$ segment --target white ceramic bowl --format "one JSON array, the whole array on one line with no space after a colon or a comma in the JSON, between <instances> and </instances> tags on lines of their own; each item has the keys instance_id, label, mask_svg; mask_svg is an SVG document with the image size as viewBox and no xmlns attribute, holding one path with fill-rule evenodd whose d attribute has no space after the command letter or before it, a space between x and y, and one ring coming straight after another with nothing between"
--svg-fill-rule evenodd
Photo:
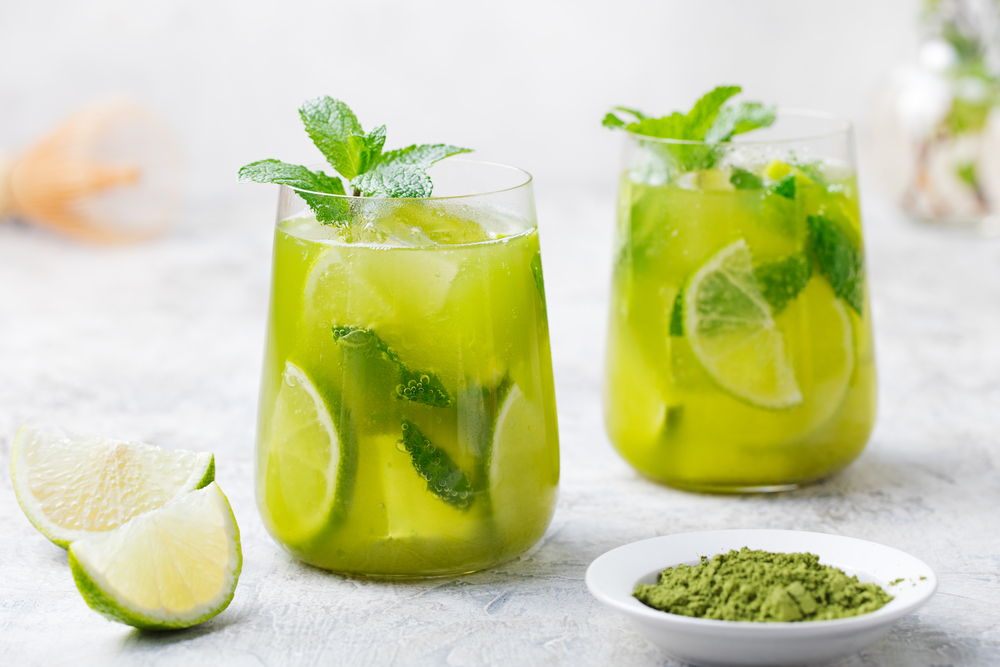
<instances>
[{"instance_id":1,"label":"white ceramic bowl","mask_svg":"<svg viewBox=\"0 0 1000 667\"><path fill-rule=\"evenodd\" d=\"M607 552L589 565L585 581L591 593L602 603L627 615L639 633L671 656L691 664L708 667L771 666L822 664L854 653L885 637L895 622L923 605L936 592L937 578L925 563L901 551L863 540L819 533L775 530L729 530L678 534L635 542ZM875 582L895 598L874 613L842 619L810 622L760 623L708 620L665 613L642 604L631 595L637 583L655 584L661 570L681 564L696 565L702 556L709 557L743 547L782 553L807 552L818 555L822 564L834 566L864 582Z\"/></svg>"}]
</instances>

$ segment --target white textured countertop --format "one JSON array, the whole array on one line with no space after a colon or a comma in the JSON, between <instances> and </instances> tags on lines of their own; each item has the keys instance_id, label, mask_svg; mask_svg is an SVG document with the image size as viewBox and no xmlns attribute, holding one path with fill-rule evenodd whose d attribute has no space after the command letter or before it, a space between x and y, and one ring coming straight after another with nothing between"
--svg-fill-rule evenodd
<instances>
[{"instance_id":1,"label":"white textured countertop","mask_svg":"<svg viewBox=\"0 0 1000 667\"><path fill-rule=\"evenodd\" d=\"M888 638L843 665L935 666L1000 664L1000 241L910 225L866 192L866 228L880 376L880 412L874 436L862 457L841 475L810 488L777 496L721 497L687 494L644 481L615 454L604 434L599 400L614 201L610 193L539 188L539 207L559 410L563 470L558 510L546 537L527 554L494 570L456 578L400 583L362 581L329 574L293 561L265 534L253 501L251 453L269 274L273 193L256 190L242 201L195 204L171 235L148 245L109 249L78 245L36 230L0 224L0 456L7 462L14 433L21 422L215 452L219 482L231 501L243 534L244 569L234 600L222 615L194 629L161 634L144 633L105 620L86 606L74 587L65 554L35 531L18 509L7 473L0 474L0 664L5 665L478 665L675 665L632 630L625 618L595 603L583 584L584 569L597 555L627 542L681 531L752 527L812 530L869 539L906 551L926 561L940 575L940 591L926 607L899 623Z\"/></svg>"}]
</instances>

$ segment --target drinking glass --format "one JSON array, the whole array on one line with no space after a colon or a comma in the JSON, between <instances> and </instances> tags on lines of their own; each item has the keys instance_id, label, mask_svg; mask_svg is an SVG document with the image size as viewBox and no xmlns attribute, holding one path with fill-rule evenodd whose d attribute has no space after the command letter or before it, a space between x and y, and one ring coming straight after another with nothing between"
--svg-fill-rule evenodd
<instances>
[{"instance_id":1,"label":"drinking glass","mask_svg":"<svg viewBox=\"0 0 1000 667\"><path fill-rule=\"evenodd\" d=\"M267 530L283 548L307 563L343 573L388 577L437 576L475 571L512 558L536 543L550 522L556 498L559 469L557 424L545 300L531 177L519 168L451 158L429 169L435 196L424 199L340 197L280 188L271 295L256 447L257 504ZM341 223L321 224L314 209L343 211Z\"/></svg>"},{"instance_id":2,"label":"drinking glass","mask_svg":"<svg viewBox=\"0 0 1000 667\"><path fill-rule=\"evenodd\" d=\"M624 168L621 176L605 384L605 420L609 437L622 456L642 474L675 487L712 492L775 491L789 489L823 478L847 466L864 448L875 419L876 381L863 240L850 123L829 115L791 110L780 112L773 127L754 131L748 139L719 144L660 139L625 132Z\"/></svg>"}]
</instances>

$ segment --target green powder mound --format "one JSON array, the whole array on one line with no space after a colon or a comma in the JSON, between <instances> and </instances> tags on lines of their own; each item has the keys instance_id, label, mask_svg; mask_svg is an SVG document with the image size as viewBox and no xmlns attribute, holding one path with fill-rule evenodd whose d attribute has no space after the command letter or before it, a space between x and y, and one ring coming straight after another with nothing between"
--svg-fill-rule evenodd
<instances>
[{"instance_id":1,"label":"green powder mound","mask_svg":"<svg viewBox=\"0 0 1000 667\"><path fill-rule=\"evenodd\" d=\"M819 564L819 556L807 553L773 553L745 548L714 556L711 560L704 557L698 566L681 565L663 570L656 585L638 584L632 595L650 607L673 614L717 620L763 622L813 621L844 618L873 612L894 599L875 583L860 583L855 576L848 576L839 569Z\"/></svg>"}]
</instances>

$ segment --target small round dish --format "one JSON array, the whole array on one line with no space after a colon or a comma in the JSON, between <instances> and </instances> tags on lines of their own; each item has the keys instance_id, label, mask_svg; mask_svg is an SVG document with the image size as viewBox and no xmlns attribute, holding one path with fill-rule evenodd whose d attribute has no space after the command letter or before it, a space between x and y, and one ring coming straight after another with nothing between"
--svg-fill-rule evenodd
<instances>
[{"instance_id":1,"label":"small round dish","mask_svg":"<svg viewBox=\"0 0 1000 667\"><path fill-rule=\"evenodd\" d=\"M592 595L604 604L627 615L640 634L673 657L694 665L709 667L810 665L827 663L859 651L886 636L894 623L926 603L938 587L935 574L925 563L901 551L864 540L811 532L772 530L728 530L676 534L631 543L608 552L593 561L586 572L586 583ZM826 621L758 623L709 620L666 613L644 605L631 595L637 583L655 584L661 570L681 564L696 565L701 558L744 548L786 553L807 552L818 555L821 564L834 566L864 582L876 582L895 598L877 611L860 616Z\"/></svg>"}]
</instances>

